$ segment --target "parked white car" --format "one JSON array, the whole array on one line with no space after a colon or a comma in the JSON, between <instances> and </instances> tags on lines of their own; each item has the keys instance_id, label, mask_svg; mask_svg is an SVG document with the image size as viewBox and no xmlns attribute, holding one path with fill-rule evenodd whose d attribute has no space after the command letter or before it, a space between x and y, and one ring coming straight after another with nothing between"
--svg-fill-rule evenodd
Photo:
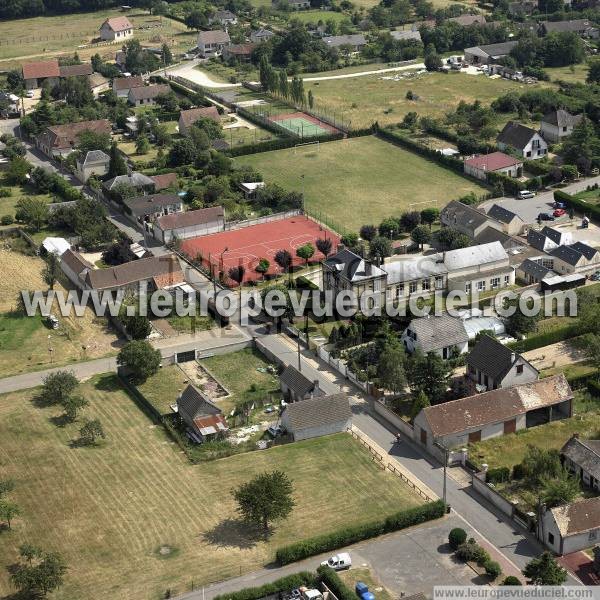
<instances>
[{"instance_id":1,"label":"parked white car","mask_svg":"<svg viewBox=\"0 0 600 600\"><path fill-rule=\"evenodd\" d=\"M347 553L340 553L329 558L328 560L321 563L322 566L328 566L333 569L337 571L346 569L350 569L352 563L350 555Z\"/></svg>"},{"instance_id":2,"label":"parked white car","mask_svg":"<svg viewBox=\"0 0 600 600\"><path fill-rule=\"evenodd\" d=\"M518 199L529 199L535 197L535 192L527 190L520 190L518 193Z\"/></svg>"}]
</instances>

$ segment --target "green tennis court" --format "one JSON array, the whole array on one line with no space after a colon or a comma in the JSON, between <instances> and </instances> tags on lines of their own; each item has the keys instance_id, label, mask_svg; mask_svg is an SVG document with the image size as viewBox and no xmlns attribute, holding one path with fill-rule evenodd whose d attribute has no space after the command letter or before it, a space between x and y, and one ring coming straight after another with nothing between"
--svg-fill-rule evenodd
<instances>
[{"instance_id":1,"label":"green tennis court","mask_svg":"<svg viewBox=\"0 0 600 600\"><path fill-rule=\"evenodd\" d=\"M304 118L298 117L296 118L282 120L276 119L277 124L297 135L301 137L327 135L329 131L311 122Z\"/></svg>"},{"instance_id":2,"label":"green tennis court","mask_svg":"<svg viewBox=\"0 0 600 600\"><path fill-rule=\"evenodd\" d=\"M268 118L300 138L313 137L325 135L339 132L335 128L321 121L315 117L298 112L294 113L281 113L277 115L272 115Z\"/></svg>"}]
</instances>

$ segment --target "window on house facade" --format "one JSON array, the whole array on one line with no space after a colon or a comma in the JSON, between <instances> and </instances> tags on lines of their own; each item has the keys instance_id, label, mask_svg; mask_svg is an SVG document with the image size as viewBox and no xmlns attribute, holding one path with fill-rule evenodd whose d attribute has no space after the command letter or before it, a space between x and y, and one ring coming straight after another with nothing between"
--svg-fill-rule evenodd
<instances>
[{"instance_id":1,"label":"window on house facade","mask_svg":"<svg viewBox=\"0 0 600 600\"><path fill-rule=\"evenodd\" d=\"M422 290L426 291L430 290L431 285L430 285L431 283L429 279L424 279L422 282Z\"/></svg>"},{"instance_id":2,"label":"window on house facade","mask_svg":"<svg viewBox=\"0 0 600 600\"><path fill-rule=\"evenodd\" d=\"M485 291L486 289L486 282L483 280L477 282L477 290L480 291Z\"/></svg>"},{"instance_id":3,"label":"window on house facade","mask_svg":"<svg viewBox=\"0 0 600 600\"><path fill-rule=\"evenodd\" d=\"M523 373L524 371L524 365L520 364L518 366L517 364L516 371L517 375L519 375Z\"/></svg>"},{"instance_id":4,"label":"window on house facade","mask_svg":"<svg viewBox=\"0 0 600 600\"><path fill-rule=\"evenodd\" d=\"M509 285L510 281L510 277L509 275L505 275L504 278L504 283L505 285Z\"/></svg>"},{"instance_id":5,"label":"window on house facade","mask_svg":"<svg viewBox=\"0 0 600 600\"><path fill-rule=\"evenodd\" d=\"M472 288L472 286L470 282L469 282L465 284L465 291L466 293L470 293Z\"/></svg>"},{"instance_id":6,"label":"window on house facade","mask_svg":"<svg viewBox=\"0 0 600 600\"><path fill-rule=\"evenodd\" d=\"M498 288L500 285L500 278L498 277L494 277L496 278L492 278L491 283L491 288L494 289Z\"/></svg>"},{"instance_id":7,"label":"window on house facade","mask_svg":"<svg viewBox=\"0 0 600 600\"><path fill-rule=\"evenodd\" d=\"M435 281L435 288L438 289L443 289L443 277L439 276L436 276Z\"/></svg>"},{"instance_id":8,"label":"window on house facade","mask_svg":"<svg viewBox=\"0 0 600 600\"><path fill-rule=\"evenodd\" d=\"M554 536L553 534L549 532L548 535L548 541L550 544L554 544Z\"/></svg>"},{"instance_id":9,"label":"window on house facade","mask_svg":"<svg viewBox=\"0 0 600 600\"><path fill-rule=\"evenodd\" d=\"M409 293L415 293L417 290L417 286L418 288L417 282L411 282L409 285Z\"/></svg>"}]
</instances>

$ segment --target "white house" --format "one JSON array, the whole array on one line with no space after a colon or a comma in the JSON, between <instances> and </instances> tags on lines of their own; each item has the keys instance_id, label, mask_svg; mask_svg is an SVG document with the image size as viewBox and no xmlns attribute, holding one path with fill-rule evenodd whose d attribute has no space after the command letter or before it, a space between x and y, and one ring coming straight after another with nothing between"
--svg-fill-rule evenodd
<instances>
[{"instance_id":1,"label":"white house","mask_svg":"<svg viewBox=\"0 0 600 600\"><path fill-rule=\"evenodd\" d=\"M560 142L562 138L567 137L571 135L575 126L582 120L582 115L573 115L563 109L559 109L546 114L541 120L540 127L540 131L545 140L552 143Z\"/></svg>"},{"instance_id":2,"label":"white house","mask_svg":"<svg viewBox=\"0 0 600 600\"><path fill-rule=\"evenodd\" d=\"M582 273L586 274L594 272L600 268L600 253L597 249L579 241L570 245L561 245L550 251L549 253L553 260L553 270L559 274Z\"/></svg>"},{"instance_id":3,"label":"white house","mask_svg":"<svg viewBox=\"0 0 600 600\"><path fill-rule=\"evenodd\" d=\"M558 555L565 555L595 546L600 540L600 497L596 497L578 501L546 510L542 515L539 531L543 538L543 544Z\"/></svg>"},{"instance_id":4,"label":"white house","mask_svg":"<svg viewBox=\"0 0 600 600\"><path fill-rule=\"evenodd\" d=\"M547 155L548 149L548 144L538 132L517 122L509 121L497 137L497 143L500 150L506 150L515 152L519 156L531 160L535 160L543 158Z\"/></svg>"},{"instance_id":5,"label":"white house","mask_svg":"<svg viewBox=\"0 0 600 600\"><path fill-rule=\"evenodd\" d=\"M201 31L198 36L197 47L198 45L199 54L203 57L215 57L221 55L224 47L228 46L231 42L229 34L225 31L219 30L212 30L210 31Z\"/></svg>"},{"instance_id":6,"label":"white house","mask_svg":"<svg viewBox=\"0 0 600 600\"><path fill-rule=\"evenodd\" d=\"M483 334L466 358L466 377L476 385L478 391L506 388L516 385L534 382L539 378L539 371L530 363L519 354L513 351L488 335Z\"/></svg>"},{"instance_id":7,"label":"white house","mask_svg":"<svg viewBox=\"0 0 600 600\"><path fill-rule=\"evenodd\" d=\"M120 16L107 19L103 22L100 28L100 36L103 41L123 41L133 37L134 30L132 24L126 16Z\"/></svg>"},{"instance_id":8,"label":"white house","mask_svg":"<svg viewBox=\"0 0 600 600\"><path fill-rule=\"evenodd\" d=\"M86 152L85 156L80 156L76 162L76 169L75 174L82 183L86 183L92 176L102 177L108 174L110 163L110 157L104 152L100 150Z\"/></svg>"},{"instance_id":9,"label":"white house","mask_svg":"<svg viewBox=\"0 0 600 600\"><path fill-rule=\"evenodd\" d=\"M234 25L238 23L237 16L232 12L228 10L218 10L208 18L208 25L213 25L215 24L223 26Z\"/></svg>"},{"instance_id":10,"label":"white house","mask_svg":"<svg viewBox=\"0 0 600 600\"><path fill-rule=\"evenodd\" d=\"M485 155L478 155L464 160L464 173L485 181L487 178L487 172L493 172L500 173L513 178L521 176L523 168L523 161L508 155L502 152L495 152Z\"/></svg>"},{"instance_id":11,"label":"white house","mask_svg":"<svg viewBox=\"0 0 600 600\"><path fill-rule=\"evenodd\" d=\"M469 337L462 319L446 314L436 316L428 316L412 320L401 336L401 340L409 354L418 350L424 353L434 352L444 359L449 359L457 355L467 352Z\"/></svg>"}]
</instances>

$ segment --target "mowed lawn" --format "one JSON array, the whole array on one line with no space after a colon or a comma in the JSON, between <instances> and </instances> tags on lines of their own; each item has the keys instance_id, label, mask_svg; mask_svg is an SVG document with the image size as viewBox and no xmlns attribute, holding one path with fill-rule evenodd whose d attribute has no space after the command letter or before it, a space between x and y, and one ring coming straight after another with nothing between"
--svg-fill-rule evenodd
<instances>
[{"instance_id":1,"label":"mowed lawn","mask_svg":"<svg viewBox=\"0 0 600 600\"><path fill-rule=\"evenodd\" d=\"M379 224L383 218L399 214L410 209L420 210L428 206L444 206L448 201L472 191L482 195L486 190L476 183L417 155L372 136L368 136L334 142L322 143L316 146L274 151L245 156L235 159L241 164L250 165L262 173L267 182L275 182L289 189L304 190L307 208L352 231L367 223ZM304 174L304 186L300 176Z\"/></svg>"},{"instance_id":2,"label":"mowed lawn","mask_svg":"<svg viewBox=\"0 0 600 600\"><path fill-rule=\"evenodd\" d=\"M470 103L478 99L484 104L488 104L497 97L512 90L525 90L534 89L538 85L528 86L503 79L491 79L483 75L470 75L462 73L425 73L397 80L381 78L392 78L407 72L390 73L316 82L305 82L305 90L312 90L315 100L315 107L330 113L335 111L338 118L342 115L343 120L351 123L351 127L355 129L371 125L375 120L381 125L399 123L407 113L413 111L422 116L440 117L452 109L462 100ZM407 100L406 95L409 90L420 98L417 100Z\"/></svg>"},{"instance_id":3,"label":"mowed lawn","mask_svg":"<svg viewBox=\"0 0 600 600\"><path fill-rule=\"evenodd\" d=\"M195 586L236 576L270 562L277 546L349 525L364 522L422 502L398 478L377 468L366 450L344 433L192 466L159 427L154 425L120 388L115 375L103 375L82 385L81 392L91 403L82 416L101 420L108 438L96 448L73 448L69 443L78 437L79 423L57 428L50 420L61 412L56 407L38 408L31 401L34 390L0 396L0 461L3 477L14 478L15 490L10 496L21 507L22 515L13 522L13 531L0 533L0 597L12 591L4 567L15 562L19 545L27 541L63 553L69 567L64 586L51 597L55 599L155 599L164 597L169 587L173 596L189 590L193 579ZM277 468L286 472L293 481L296 505L290 518L278 525L269 541L253 539L238 520L230 491L256 474ZM160 552L165 546L172 550L168 555Z\"/></svg>"}]
</instances>

